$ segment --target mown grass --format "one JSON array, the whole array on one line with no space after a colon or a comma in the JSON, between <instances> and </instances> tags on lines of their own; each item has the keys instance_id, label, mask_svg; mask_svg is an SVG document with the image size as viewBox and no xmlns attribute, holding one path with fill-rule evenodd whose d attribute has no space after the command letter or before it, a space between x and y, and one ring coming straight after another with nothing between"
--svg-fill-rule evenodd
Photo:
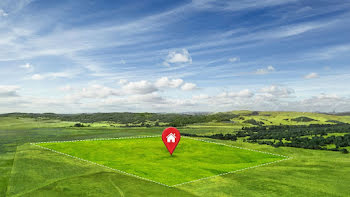
<instances>
[{"instance_id":1,"label":"mown grass","mask_svg":"<svg viewBox=\"0 0 350 197\"><path fill-rule=\"evenodd\" d=\"M52 143L43 143L38 145L48 148L74 156L98 163L112 168L117 169L165 184L169 185L173 185L182 183L227 172L254 166L261 164L283 159L284 157L246 150L195 140L183 137L180 142L173 155L171 156L166 149L160 137L149 137L151 138L129 139L124 139L96 141L87 141Z\"/></svg>"}]
</instances>

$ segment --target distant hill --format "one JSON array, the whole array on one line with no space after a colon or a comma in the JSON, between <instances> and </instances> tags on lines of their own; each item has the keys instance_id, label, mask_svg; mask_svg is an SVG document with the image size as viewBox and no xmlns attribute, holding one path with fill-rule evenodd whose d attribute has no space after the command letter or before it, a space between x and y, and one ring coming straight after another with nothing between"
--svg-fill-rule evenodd
<instances>
[{"instance_id":1,"label":"distant hill","mask_svg":"<svg viewBox=\"0 0 350 197\"><path fill-rule=\"evenodd\" d=\"M335 113L334 115L343 116L350 116L350 112L343 112L339 113Z\"/></svg>"},{"instance_id":2,"label":"distant hill","mask_svg":"<svg viewBox=\"0 0 350 197\"><path fill-rule=\"evenodd\" d=\"M193 114L165 113L141 113L119 112L114 113L93 113L71 114L38 113L17 113L1 114L0 117L11 117L34 118L38 118L55 119L65 121L69 121L87 123L91 123L105 121L109 121L122 124L128 124L152 122L156 122L169 123L166 125L173 126L182 126L190 124L198 123L202 123L214 121L220 122L225 121L229 121L234 118L238 117L238 115L230 113L226 113L202 114Z\"/></svg>"},{"instance_id":3,"label":"distant hill","mask_svg":"<svg viewBox=\"0 0 350 197\"><path fill-rule=\"evenodd\" d=\"M217 126L218 123L227 124L234 124L238 127L246 126L281 125L307 125L311 123L323 124L327 124L331 123L336 124L350 123L350 116L346 116L346 112L339 115L320 113L284 111L255 111L241 110L239 111L219 112L215 113L199 112L173 113L137 113L125 112L103 113L92 113L70 114L40 113L18 113L0 114L0 117L32 118L37 119L51 119L81 123L86 123L107 122L119 124L126 126L174 126L178 127L193 124L200 124L213 125Z\"/></svg>"}]
</instances>

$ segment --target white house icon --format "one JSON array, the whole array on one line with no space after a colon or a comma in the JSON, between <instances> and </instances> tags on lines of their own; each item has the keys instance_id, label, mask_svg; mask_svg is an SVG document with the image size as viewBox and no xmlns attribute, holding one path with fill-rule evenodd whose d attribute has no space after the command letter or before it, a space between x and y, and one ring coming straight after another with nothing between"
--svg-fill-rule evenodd
<instances>
[{"instance_id":1,"label":"white house icon","mask_svg":"<svg viewBox=\"0 0 350 197\"><path fill-rule=\"evenodd\" d=\"M175 143L175 138L176 138L175 134L171 133L166 137L167 139L167 143L171 143L169 142Z\"/></svg>"}]
</instances>

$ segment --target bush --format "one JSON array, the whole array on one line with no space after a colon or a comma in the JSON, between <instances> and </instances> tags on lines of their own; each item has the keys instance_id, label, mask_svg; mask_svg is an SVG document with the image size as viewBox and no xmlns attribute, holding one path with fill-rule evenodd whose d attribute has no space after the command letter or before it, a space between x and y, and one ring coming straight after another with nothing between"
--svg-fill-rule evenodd
<instances>
[{"instance_id":1,"label":"bush","mask_svg":"<svg viewBox=\"0 0 350 197\"><path fill-rule=\"evenodd\" d=\"M302 122L306 122L315 121L317 120L307 117L305 117L301 116L303 117L298 117L290 120L293 120L291 121Z\"/></svg>"},{"instance_id":2,"label":"bush","mask_svg":"<svg viewBox=\"0 0 350 197\"><path fill-rule=\"evenodd\" d=\"M261 121L257 121L253 119L251 119L243 121L243 123L248 123L254 125L260 126L264 124L265 123Z\"/></svg>"},{"instance_id":3,"label":"bush","mask_svg":"<svg viewBox=\"0 0 350 197\"><path fill-rule=\"evenodd\" d=\"M80 123L77 123L73 126L76 127L84 127L84 125Z\"/></svg>"},{"instance_id":4,"label":"bush","mask_svg":"<svg viewBox=\"0 0 350 197\"><path fill-rule=\"evenodd\" d=\"M348 154L350 152L346 149L341 149L340 152L344 154Z\"/></svg>"}]
</instances>

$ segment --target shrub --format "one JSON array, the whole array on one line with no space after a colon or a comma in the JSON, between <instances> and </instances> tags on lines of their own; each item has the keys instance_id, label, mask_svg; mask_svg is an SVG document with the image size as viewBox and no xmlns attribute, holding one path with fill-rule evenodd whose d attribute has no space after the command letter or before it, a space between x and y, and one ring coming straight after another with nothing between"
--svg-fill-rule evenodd
<instances>
[{"instance_id":1,"label":"shrub","mask_svg":"<svg viewBox=\"0 0 350 197\"><path fill-rule=\"evenodd\" d=\"M350 152L346 149L341 149L340 152L344 154L348 154Z\"/></svg>"}]
</instances>

